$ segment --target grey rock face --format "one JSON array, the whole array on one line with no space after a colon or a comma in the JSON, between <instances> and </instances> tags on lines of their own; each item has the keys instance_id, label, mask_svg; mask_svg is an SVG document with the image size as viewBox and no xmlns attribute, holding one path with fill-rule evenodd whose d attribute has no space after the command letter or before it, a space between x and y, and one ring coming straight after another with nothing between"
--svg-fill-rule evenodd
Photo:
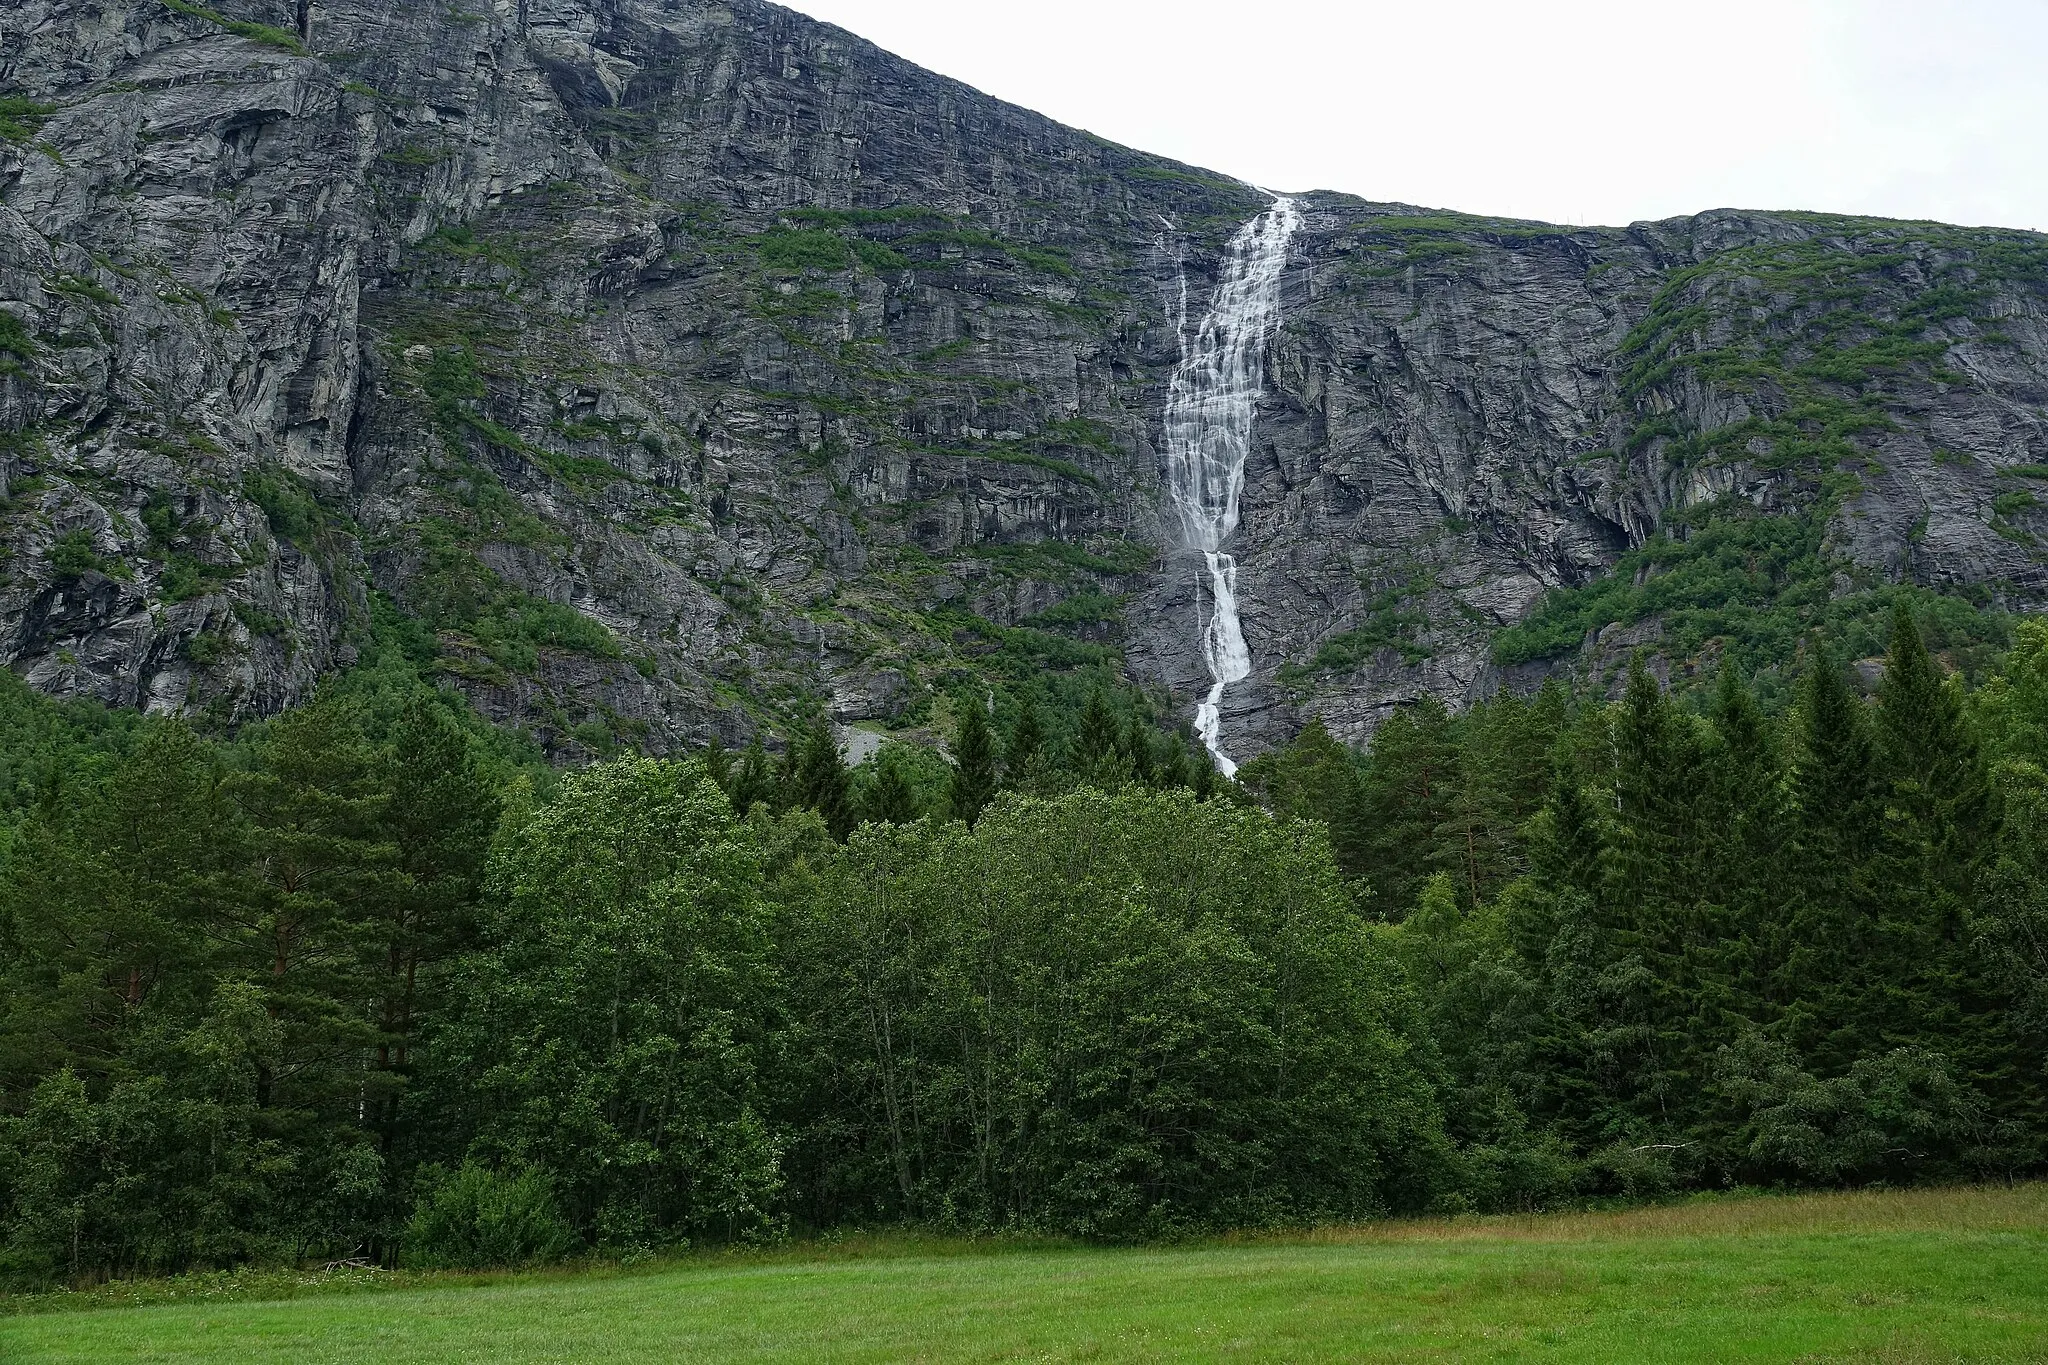
<instances>
[{"instance_id":1,"label":"grey rock face","mask_svg":"<svg viewBox=\"0 0 2048 1365\"><path fill-rule=\"evenodd\" d=\"M812 695L838 720L917 724L935 688L975 673L991 632L1031 626L1061 602L1121 601L1121 624L1069 609L1052 633L1121 645L1133 673L1189 707L1202 688L1191 562L1166 543L1156 446L1180 278L1204 294L1225 237L1262 202L1233 182L1106 144L908 65L841 31L752 0L541 0L466 6L375 0L170 7L157 0L33 0L0 10L1 157L0 452L9 558L0 592L0 659L46 690L169 712L266 713L300 699L364 637L413 617L447 680L572 758L608 735L662 750L716 732L733 742ZM1676 508L1731 494L1768 508L1812 499L1813 471L1771 455L1674 454L1693 434L1785 415L1790 395L1683 364L1645 384L1629 337L1679 307L1699 311L1665 348L1723 349L1790 287L1741 253L1804 244L1885 261L1864 305L1891 320L1971 277L1969 305L1936 321L1940 350L1863 383L1892 424L1853 432L1862 482L1833 517L1830 544L1872 573L2031 599L2044 583L2026 523L1997 471L2043 458L2043 278L2017 233L1899 243L1875 225L1727 213L1609 232L1494 224L1316 194L1288 276L1237 551L1256 675L1234 692L1226 730L1256 748L1318 713L1352 737L1424 691L1455 702L1528 680L1490 665L1488 640L1557 586L1588 582ZM1324 644L1398 617L1397 643L1308 668Z\"/></svg>"}]
</instances>

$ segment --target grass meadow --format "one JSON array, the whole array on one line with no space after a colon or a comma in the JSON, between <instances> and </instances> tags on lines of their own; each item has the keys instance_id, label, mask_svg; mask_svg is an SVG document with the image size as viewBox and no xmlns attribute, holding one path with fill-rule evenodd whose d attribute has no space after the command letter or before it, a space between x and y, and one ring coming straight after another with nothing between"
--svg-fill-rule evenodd
<instances>
[{"instance_id":1,"label":"grass meadow","mask_svg":"<svg viewBox=\"0 0 2048 1365\"><path fill-rule=\"evenodd\" d=\"M886 1236L744 1254L708 1254L651 1266L492 1276L292 1275L205 1277L10 1300L0 1316L0 1362L635 1362L1360 1361L2048 1361L2048 1184L2006 1188L1718 1198L1617 1212L1410 1221L1134 1250Z\"/></svg>"}]
</instances>

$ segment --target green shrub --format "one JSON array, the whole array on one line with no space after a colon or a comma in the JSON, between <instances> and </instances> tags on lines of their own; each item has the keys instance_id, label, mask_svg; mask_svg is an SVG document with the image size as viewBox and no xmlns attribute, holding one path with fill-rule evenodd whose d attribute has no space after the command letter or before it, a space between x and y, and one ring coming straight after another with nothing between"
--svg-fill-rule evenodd
<instances>
[{"instance_id":1,"label":"green shrub","mask_svg":"<svg viewBox=\"0 0 2048 1365\"><path fill-rule=\"evenodd\" d=\"M324 523L324 517L310 490L299 477L277 467L264 467L247 474L242 481L245 494L262 509L273 533L296 544L307 544Z\"/></svg>"},{"instance_id":2,"label":"green shrub","mask_svg":"<svg viewBox=\"0 0 2048 1365\"><path fill-rule=\"evenodd\" d=\"M188 658L197 668L210 668L228 653L228 641L219 633L201 633L188 640L185 651Z\"/></svg>"},{"instance_id":3,"label":"green shrub","mask_svg":"<svg viewBox=\"0 0 2048 1365\"><path fill-rule=\"evenodd\" d=\"M184 0L163 0L167 7L181 14L212 23L237 36L303 56L309 55L297 35L286 29L259 23L230 20L210 9Z\"/></svg>"},{"instance_id":4,"label":"green shrub","mask_svg":"<svg viewBox=\"0 0 2048 1365\"><path fill-rule=\"evenodd\" d=\"M1846 566L1825 552L1826 503L1795 515L1762 515L1735 502L1674 514L1670 528L1620 557L1611 573L1583 586L1552 591L1530 616L1494 637L1494 662L1506 666L1573 653L1589 635L1613 624L1629 625L1657 617L1664 625L1662 653L1679 660L1700 656L1710 642L1721 641L1746 668L1768 668L1796 658L1802 640L1815 633L1826 634L1838 649L1869 653L1883 646L1883 623L1895 598L1906 596L1931 616L1927 627L1940 635L1943 648L1964 650L1974 657L2003 643L2007 627L2002 614L1982 611L1958 598L1907 587L1880 587L1838 596L1834 576Z\"/></svg>"},{"instance_id":5,"label":"green shrub","mask_svg":"<svg viewBox=\"0 0 2048 1365\"><path fill-rule=\"evenodd\" d=\"M91 535L83 530L75 530L62 536L53 544L49 554L50 567L59 577L73 579L102 568L101 562L94 550Z\"/></svg>"},{"instance_id":6,"label":"green shrub","mask_svg":"<svg viewBox=\"0 0 2048 1365\"><path fill-rule=\"evenodd\" d=\"M849 244L835 233L818 229L786 229L778 228L755 240L762 265L774 270L795 272L810 269L836 271L846 269L849 253Z\"/></svg>"},{"instance_id":7,"label":"green shrub","mask_svg":"<svg viewBox=\"0 0 2048 1365\"><path fill-rule=\"evenodd\" d=\"M19 370L21 362L32 360L35 353L35 345L26 325L12 313L0 309L0 376Z\"/></svg>"},{"instance_id":8,"label":"green shrub","mask_svg":"<svg viewBox=\"0 0 2048 1365\"><path fill-rule=\"evenodd\" d=\"M180 603L202 595L206 590L205 579L198 561L187 555L174 555L163 576L160 585L160 595L166 603Z\"/></svg>"},{"instance_id":9,"label":"green shrub","mask_svg":"<svg viewBox=\"0 0 2048 1365\"><path fill-rule=\"evenodd\" d=\"M23 97L0 97L0 139L17 144L27 143L55 111L57 106L38 103Z\"/></svg>"},{"instance_id":10,"label":"green shrub","mask_svg":"<svg viewBox=\"0 0 2048 1365\"><path fill-rule=\"evenodd\" d=\"M421 1173L428 1187L419 1199L404 1234L403 1259L408 1265L426 1268L476 1269L544 1264L561 1260L576 1246L575 1235L560 1211L549 1174L537 1169L511 1176L471 1162L451 1175L430 1166Z\"/></svg>"}]
</instances>

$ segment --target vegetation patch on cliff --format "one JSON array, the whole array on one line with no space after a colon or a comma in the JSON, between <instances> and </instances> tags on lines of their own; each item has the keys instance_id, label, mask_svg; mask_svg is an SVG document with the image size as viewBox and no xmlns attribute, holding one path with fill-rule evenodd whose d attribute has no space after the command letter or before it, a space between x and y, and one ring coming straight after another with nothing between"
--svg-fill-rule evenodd
<instances>
[{"instance_id":1,"label":"vegetation patch on cliff","mask_svg":"<svg viewBox=\"0 0 2048 1365\"><path fill-rule=\"evenodd\" d=\"M1988 607L1988 589L1980 603L1926 589L1880 583L1825 551L1829 503L1792 515L1765 515L1738 503L1719 503L1674 514L1649 542L1622 555L1611 572L1587 585L1552 592L1527 619L1496 634L1491 655L1502 666L1567 655L1608 627L1658 620L1664 630L1658 649L1675 660L1694 661L1716 651L1749 671L1788 669L1816 639L1849 658L1863 658L1879 651L1893 604L1909 600L1921 614L1934 646L1978 672L2010 637L2006 615Z\"/></svg>"}]
</instances>

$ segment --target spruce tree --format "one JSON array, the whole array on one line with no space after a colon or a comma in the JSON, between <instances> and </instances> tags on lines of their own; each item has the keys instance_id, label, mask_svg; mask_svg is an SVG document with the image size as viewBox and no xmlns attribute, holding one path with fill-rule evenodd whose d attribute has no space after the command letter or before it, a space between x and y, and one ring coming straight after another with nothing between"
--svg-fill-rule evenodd
<instances>
[{"instance_id":1,"label":"spruce tree","mask_svg":"<svg viewBox=\"0 0 2048 1365\"><path fill-rule=\"evenodd\" d=\"M1706 949L1715 959L1712 974L1725 993L1719 1005L1726 1023L1767 1020L1784 904L1788 815L1785 777L1776 740L1749 686L1730 664L1722 669L1712 710L1713 741L1707 753L1708 786L1702 797L1709 852L1703 895L1721 914Z\"/></svg>"},{"instance_id":2,"label":"spruce tree","mask_svg":"<svg viewBox=\"0 0 2048 1365\"><path fill-rule=\"evenodd\" d=\"M965 707L953 744L953 767L948 790L952 816L970 825L977 821L998 788L998 762L993 734L984 707L977 701L970 701Z\"/></svg>"},{"instance_id":3,"label":"spruce tree","mask_svg":"<svg viewBox=\"0 0 2048 1365\"><path fill-rule=\"evenodd\" d=\"M1641 1122L1652 1122L1686 1110L1699 1096L1705 1059L1698 1051L1696 1022L1701 1000L1701 950L1714 926L1698 896L1705 864L1695 801L1702 787L1697 737L1640 655L1633 660L1614 730L1615 814L1606 903L1615 961L1628 963L1627 983L1607 1001L1606 1023L1616 1041L1615 1099Z\"/></svg>"},{"instance_id":4,"label":"spruce tree","mask_svg":"<svg viewBox=\"0 0 2048 1365\"><path fill-rule=\"evenodd\" d=\"M1161 789L1170 790L1192 786L1192 773L1187 745L1181 735L1177 732L1170 735L1155 772L1155 782Z\"/></svg>"},{"instance_id":5,"label":"spruce tree","mask_svg":"<svg viewBox=\"0 0 2048 1365\"><path fill-rule=\"evenodd\" d=\"M1636 930L1669 941L1669 934L1683 934L1685 926L1666 922L1675 907L1693 899L1703 869L1695 800L1701 789L1697 739L1686 716L1677 711L1640 653L1633 662L1614 730L1616 837L1613 891L1618 905L1633 917Z\"/></svg>"},{"instance_id":6,"label":"spruce tree","mask_svg":"<svg viewBox=\"0 0 2048 1365\"><path fill-rule=\"evenodd\" d=\"M800 773L801 755L805 736L798 734L789 737L776 764L771 802L774 813L780 815L793 808L806 806Z\"/></svg>"},{"instance_id":7,"label":"spruce tree","mask_svg":"<svg viewBox=\"0 0 2048 1365\"><path fill-rule=\"evenodd\" d=\"M1603 833L1599 809L1588 795L1582 777L1569 751L1561 746L1555 757L1548 801L1531 830L1531 863L1538 880L1556 889L1578 891L1590 900L1601 894Z\"/></svg>"},{"instance_id":8,"label":"spruce tree","mask_svg":"<svg viewBox=\"0 0 2048 1365\"><path fill-rule=\"evenodd\" d=\"M1474 707L1458 723L1459 768L1446 823L1440 831L1456 870L1454 881L1473 903L1490 895L1527 870L1521 833L1545 803L1551 770L1551 756L1568 700L1553 680L1533 703L1506 693Z\"/></svg>"},{"instance_id":9,"label":"spruce tree","mask_svg":"<svg viewBox=\"0 0 2048 1365\"><path fill-rule=\"evenodd\" d=\"M756 803L774 804L777 784L771 761L766 752L761 735L758 730L749 741L732 773L729 794L732 807L738 815L744 818Z\"/></svg>"},{"instance_id":10,"label":"spruce tree","mask_svg":"<svg viewBox=\"0 0 2048 1365\"><path fill-rule=\"evenodd\" d=\"M1352 751L1331 736L1320 717L1312 717L1290 744L1252 760L1241 769L1240 780L1259 793L1275 813L1322 822L1327 828L1340 866L1351 876L1363 875L1371 865L1366 818L1361 809L1362 785L1359 764ZM1406 906L1392 906L1388 909L1405 910Z\"/></svg>"},{"instance_id":11,"label":"spruce tree","mask_svg":"<svg viewBox=\"0 0 2048 1365\"><path fill-rule=\"evenodd\" d=\"M885 747L875 759L875 770L862 798L861 818L871 824L911 824L922 816L918 794L904 773L901 758L894 747Z\"/></svg>"},{"instance_id":12,"label":"spruce tree","mask_svg":"<svg viewBox=\"0 0 2048 1365\"><path fill-rule=\"evenodd\" d=\"M1120 747L1128 760L1133 778L1138 782L1147 786L1156 784L1156 768L1151 726L1134 711L1129 718Z\"/></svg>"},{"instance_id":13,"label":"spruce tree","mask_svg":"<svg viewBox=\"0 0 2048 1365\"><path fill-rule=\"evenodd\" d=\"M484 864L500 814L500 800L479 765L474 746L439 698L415 697L406 710L394 741L387 803L382 813L384 835L397 851L397 876L386 884L386 920L368 945L384 981L379 1008L379 1069L406 1071L419 1016L422 973L471 946L476 933L475 910ZM387 1100L386 1123L395 1121L396 1093Z\"/></svg>"},{"instance_id":14,"label":"spruce tree","mask_svg":"<svg viewBox=\"0 0 2048 1365\"><path fill-rule=\"evenodd\" d=\"M1867 1050L1857 1028L1877 923L1874 862L1882 832L1884 805L1865 709L1848 688L1841 664L1825 648L1817 650L1800 687L1797 756L1792 777L1794 873L1788 880L1784 932L1772 954L1777 979L1773 1004L1781 1016L1775 1031L1823 1074L1839 1073Z\"/></svg>"},{"instance_id":15,"label":"spruce tree","mask_svg":"<svg viewBox=\"0 0 2048 1365\"><path fill-rule=\"evenodd\" d=\"M1092 691L1082 713L1074 755L1074 768L1083 782L1102 787L1117 787L1127 774L1121 749L1121 732L1105 694L1099 687Z\"/></svg>"},{"instance_id":16,"label":"spruce tree","mask_svg":"<svg viewBox=\"0 0 2048 1365\"><path fill-rule=\"evenodd\" d=\"M828 722L820 720L813 724L801 742L794 775L795 798L790 804L813 810L821 817L834 838L843 842L853 828L854 816L850 799L850 777Z\"/></svg>"},{"instance_id":17,"label":"spruce tree","mask_svg":"<svg viewBox=\"0 0 2048 1365\"><path fill-rule=\"evenodd\" d=\"M1384 720L1372 738L1365 770L1357 835L1346 843L1355 849L1345 860L1365 870L1381 906L1411 906L1429 874L1462 865L1463 840L1445 835L1454 807L1458 773L1458 757L1449 716L1439 701L1427 697Z\"/></svg>"},{"instance_id":18,"label":"spruce tree","mask_svg":"<svg viewBox=\"0 0 2048 1365\"><path fill-rule=\"evenodd\" d=\"M266 1011L280 1024L281 1047L258 1077L258 1104L315 1112L341 1087L354 1088L358 1080L316 1063L344 1051L377 1047L374 1001L385 983L363 965L359 945L384 935L380 903L398 858L384 819L386 800L378 756L365 739L355 707L327 699L277 718L258 743L259 765L228 780L231 798L250 816L259 872L250 896L239 904L222 905L224 936L234 940L251 978L262 982Z\"/></svg>"},{"instance_id":19,"label":"spruce tree","mask_svg":"<svg viewBox=\"0 0 2048 1365\"><path fill-rule=\"evenodd\" d=\"M1190 787L1198 801L1207 801L1218 792L1218 784L1224 780L1215 765L1213 757L1205 746L1196 746L1189 753Z\"/></svg>"},{"instance_id":20,"label":"spruce tree","mask_svg":"<svg viewBox=\"0 0 2048 1365\"><path fill-rule=\"evenodd\" d=\"M1878 708L1880 752L1894 805L1912 826L1910 835L1927 871L1952 895L1966 898L1990 828L1988 777L1974 730L1965 717L1959 689L1945 681L1929 653L1909 610L1903 601L1895 608L1891 643Z\"/></svg>"},{"instance_id":21,"label":"spruce tree","mask_svg":"<svg viewBox=\"0 0 2048 1365\"><path fill-rule=\"evenodd\" d=\"M1905 603L1897 606L1878 707L1878 751L1888 799L1882 854L1881 913L1871 990L1865 999L1866 1028L1891 1047L1919 1045L1945 1054L1968 1076L2003 1087L2009 1084L2013 1058L2003 999L1974 943L1971 917L1978 895L1991 819L1988 775L1958 688L1942 678Z\"/></svg>"},{"instance_id":22,"label":"spruce tree","mask_svg":"<svg viewBox=\"0 0 2048 1365\"><path fill-rule=\"evenodd\" d=\"M707 776L730 797L733 790L733 768L731 758L719 737L713 735L700 756Z\"/></svg>"},{"instance_id":23,"label":"spruce tree","mask_svg":"<svg viewBox=\"0 0 2048 1365\"><path fill-rule=\"evenodd\" d=\"M1043 725L1035 700L1027 693L1024 697L1012 726L1005 753L1004 782L1007 787L1029 791L1039 785L1046 759Z\"/></svg>"}]
</instances>

